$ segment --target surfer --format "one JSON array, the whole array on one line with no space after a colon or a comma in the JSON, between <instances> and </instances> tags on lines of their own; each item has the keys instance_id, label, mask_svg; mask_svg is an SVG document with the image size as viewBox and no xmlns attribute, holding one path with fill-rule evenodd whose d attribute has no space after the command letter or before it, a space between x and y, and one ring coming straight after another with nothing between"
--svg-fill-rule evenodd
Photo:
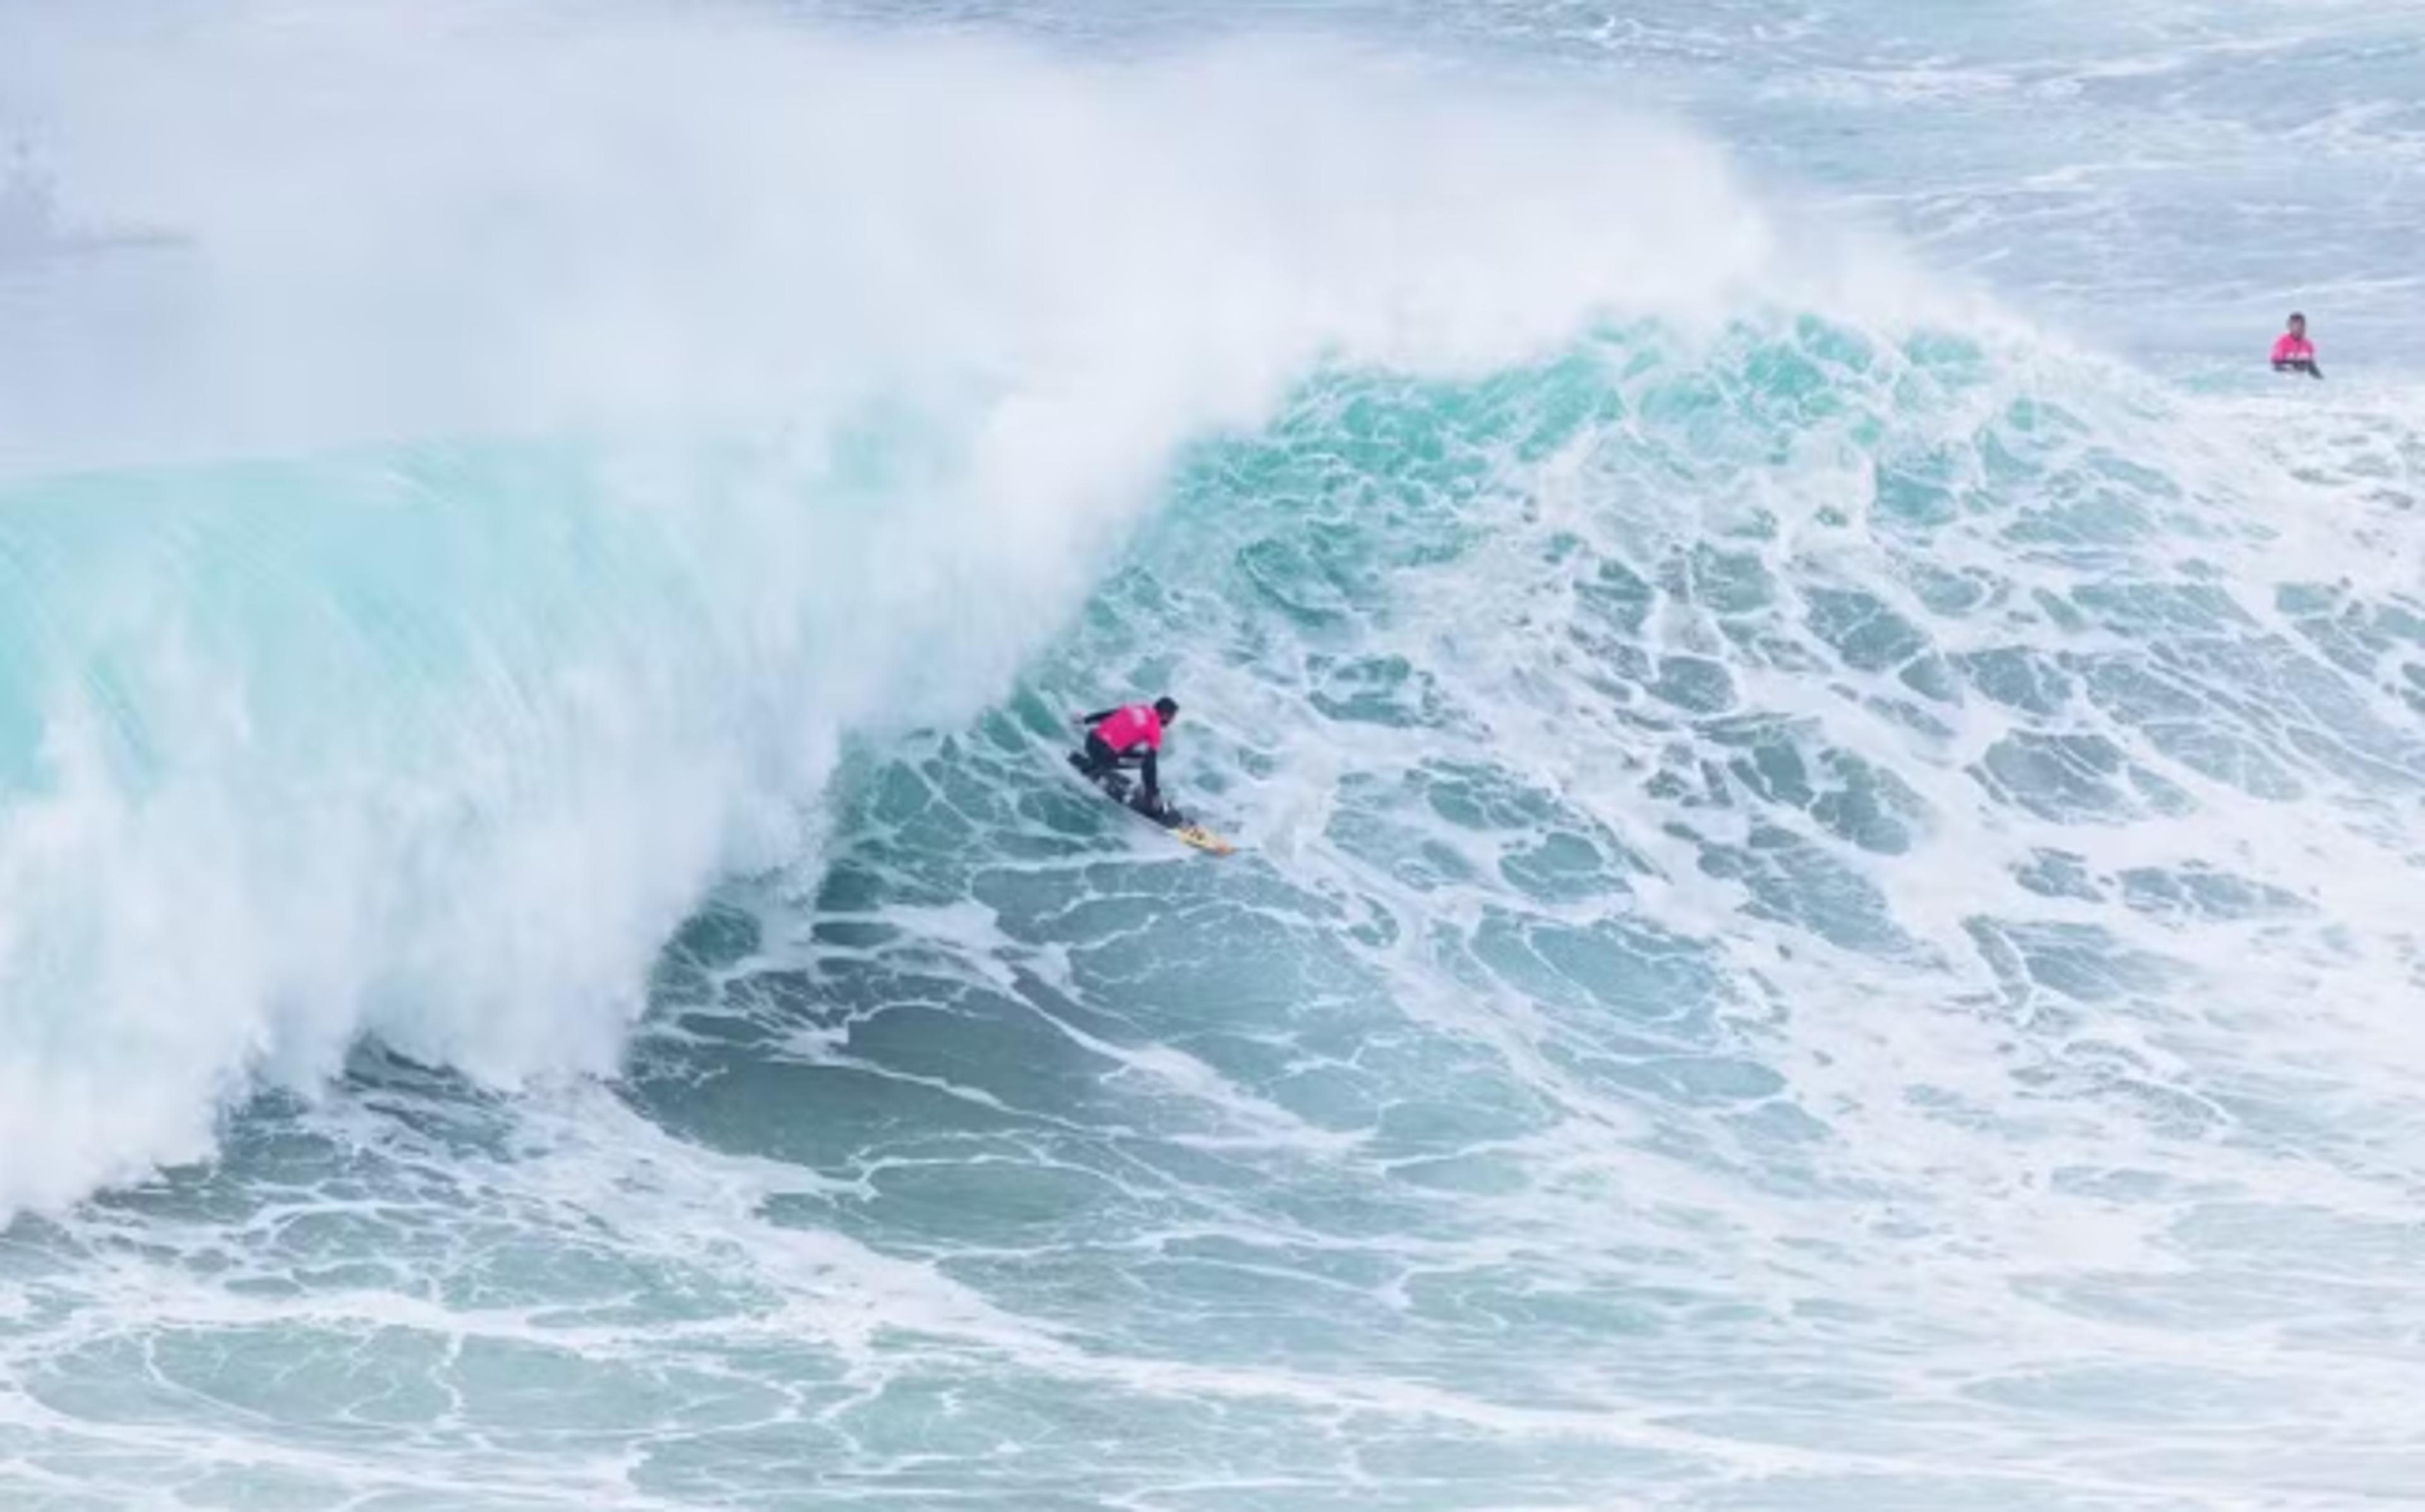
<instances>
[{"instance_id":1,"label":"surfer","mask_svg":"<svg viewBox=\"0 0 2425 1512\"><path fill-rule=\"evenodd\" d=\"M2275 372L2303 372L2311 377L2320 379L2321 374L2315 362L2314 348L2305 336L2305 319L2303 313L2293 312L2288 316L2287 331L2274 342L2271 357L2272 366Z\"/></svg>"},{"instance_id":2,"label":"surfer","mask_svg":"<svg viewBox=\"0 0 2425 1512\"><path fill-rule=\"evenodd\" d=\"M1071 753L1070 761L1087 778L1099 781L1117 768L1134 765L1141 769L1143 788L1132 805L1149 817L1160 819L1166 811L1159 792L1157 756L1164 731L1180 711L1177 702L1166 695L1148 704L1124 706L1081 716L1077 722L1087 728L1084 753Z\"/></svg>"}]
</instances>

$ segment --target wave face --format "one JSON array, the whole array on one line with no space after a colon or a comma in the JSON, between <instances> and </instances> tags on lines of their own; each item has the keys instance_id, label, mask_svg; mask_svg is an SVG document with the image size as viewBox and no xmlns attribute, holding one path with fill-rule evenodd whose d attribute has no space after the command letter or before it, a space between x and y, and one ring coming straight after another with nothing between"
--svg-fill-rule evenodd
<instances>
[{"instance_id":1,"label":"wave face","mask_svg":"<svg viewBox=\"0 0 2425 1512\"><path fill-rule=\"evenodd\" d=\"M21 470L0 513L17 583L8 629L10 936L0 948L12 1021L0 1204L58 1202L162 1158L201 1154L216 1111L255 1085L315 1086L360 1033L490 1082L613 1067L654 953L713 879L797 851L840 741L974 714L1075 611L1187 436L1263 415L1293 376L1333 355L1481 369L1559 335L1598 306L1713 310L1774 255L1770 226L1689 138L1608 119L1538 160L1570 109L1432 105L1383 85L1350 102L1314 92L1308 62L1231 56L1119 73L985 47L657 28L596 36L265 30L196 41L208 83L169 76L153 52L61 47L60 73L86 81L96 225L173 224L179 241L24 260L17 296L56 322L11 365L22 420L0 442ZM1616 172L1669 185L1671 242L1570 185ZM166 376L125 401L76 389L97 358ZM534 119L525 85L543 59L571 116ZM191 139L165 145L135 129L161 110L193 120ZM263 138L302 143L238 177L225 167ZM130 333L103 315L137 289L156 313ZM1270 80L1293 81L1293 107L1247 113Z\"/></svg>"},{"instance_id":2,"label":"wave face","mask_svg":"<svg viewBox=\"0 0 2425 1512\"><path fill-rule=\"evenodd\" d=\"M2417 1484L2418 1074L2416 814L2425 798L2425 622L2412 518L2425 443L2396 372L2287 388L2214 373L2194 342L2151 374L2032 326L2015 303L2105 310L2144 341L2127 237L2084 285L2070 226L1993 298L1964 292L1730 164L1850 190L1893 182L1940 250L2042 212L1989 195L1940 237L1966 152L1915 130L1894 163L1848 166L1820 123L1962 119L2044 168L2151 103L2109 80L2176 74L2210 105L2253 46L2365 93L2387 65L2354 19L2176 40L2132 69L2076 72L2027 35L1929 39L1866 10L1783 28L1730 9L1616 28L1548 7L1458 13L1422 36L1347 8L1326 39L1200 40L1212 18L1015 11L953 31L633 12L16 19L0 74L57 180L0 222L0 302L31 334L0 361L0 1489L34 1504L295 1506L2333 1506ZM1071 710L1169 689L1184 702L1168 780L1243 851L1199 858L1093 800L1059 769ZM2174 295L2212 312L2270 256L2219 246ZM2208 190L2121 187L2080 157L2081 181L2169 226ZM1615 88L1684 103L1736 149L1606 106ZM2359 112L2331 129L2387 151L2401 118ZM2087 103L2032 135L2010 94Z\"/></svg>"}]
</instances>

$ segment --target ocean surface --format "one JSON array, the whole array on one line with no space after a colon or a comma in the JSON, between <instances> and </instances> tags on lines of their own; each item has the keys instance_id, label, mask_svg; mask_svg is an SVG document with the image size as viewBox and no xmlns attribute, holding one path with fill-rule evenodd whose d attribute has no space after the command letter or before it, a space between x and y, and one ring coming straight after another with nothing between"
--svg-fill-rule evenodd
<instances>
[{"instance_id":1,"label":"ocean surface","mask_svg":"<svg viewBox=\"0 0 2425 1512\"><path fill-rule=\"evenodd\" d=\"M2425 1504L2425 7L2409 0L977 0L932 5L0 0L0 1504L12 1509L779 1509L1448 1512L1452 1509L2321 1509ZM1240 851L1203 857L1093 797L1061 764L1079 709L1176 694L1165 783ZM2273 375L2261 359L2290 309L2308 314L2325 379Z\"/></svg>"}]
</instances>

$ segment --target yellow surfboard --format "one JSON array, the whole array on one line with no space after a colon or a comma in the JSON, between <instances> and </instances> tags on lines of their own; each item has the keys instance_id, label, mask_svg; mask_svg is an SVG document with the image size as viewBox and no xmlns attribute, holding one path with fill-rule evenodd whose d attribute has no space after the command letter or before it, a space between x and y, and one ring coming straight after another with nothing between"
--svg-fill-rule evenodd
<instances>
[{"instance_id":1,"label":"yellow surfboard","mask_svg":"<svg viewBox=\"0 0 2425 1512\"><path fill-rule=\"evenodd\" d=\"M1116 772L1100 779L1080 776L1097 790L1136 818L1172 836L1190 847L1212 855L1229 855L1236 848L1231 842L1198 823L1191 821L1175 824L1163 823L1137 810L1127 802L1128 784L1124 775ZM1077 765L1073 755L1068 759L1072 768Z\"/></svg>"},{"instance_id":2,"label":"yellow surfboard","mask_svg":"<svg viewBox=\"0 0 2425 1512\"><path fill-rule=\"evenodd\" d=\"M1200 825L1191 824L1172 829L1168 832L1184 843L1214 855L1228 855L1234 851L1234 845Z\"/></svg>"}]
</instances>

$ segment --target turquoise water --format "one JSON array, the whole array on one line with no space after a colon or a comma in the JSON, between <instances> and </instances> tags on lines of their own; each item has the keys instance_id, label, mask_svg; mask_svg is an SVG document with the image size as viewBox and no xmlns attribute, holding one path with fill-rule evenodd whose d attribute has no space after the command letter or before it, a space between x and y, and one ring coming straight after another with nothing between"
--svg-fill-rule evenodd
<instances>
[{"instance_id":1,"label":"turquoise water","mask_svg":"<svg viewBox=\"0 0 2425 1512\"><path fill-rule=\"evenodd\" d=\"M1612 8L1498 6L818 8L768 11L0 11L0 119L50 186L1 224L0 842L0 1502L30 1507L2273 1508L2396 1504L2419 1483L2419 962L2411 899L2425 769L2413 246L2425 15L2393 7ZM1183 700L1168 781L1242 851L1206 859L1101 805L1060 767L1072 711L1168 689ZM2314 321L2325 383L2248 371L2293 303Z\"/></svg>"}]
</instances>

